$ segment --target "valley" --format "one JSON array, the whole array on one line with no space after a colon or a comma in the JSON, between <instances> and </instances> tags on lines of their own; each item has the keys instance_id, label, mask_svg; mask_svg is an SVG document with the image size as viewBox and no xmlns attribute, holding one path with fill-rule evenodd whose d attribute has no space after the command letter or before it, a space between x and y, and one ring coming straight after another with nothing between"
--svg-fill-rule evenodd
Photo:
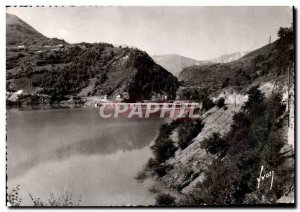
<instances>
[{"instance_id":1,"label":"valley","mask_svg":"<svg viewBox=\"0 0 300 212\"><path fill-rule=\"evenodd\" d=\"M102 42L92 43L85 42L69 43L62 39L46 37L16 16L6 13L6 105L8 113L8 136L7 140L9 165L9 189L20 185L27 205L31 204L31 200L26 193L32 192L46 199L47 183L52 182L50 188L60 194L64 185L73 188L86 199L82 202L89 206L100 205L116 205L195 206L215 205L226 206L230 205L295 204L295 152L294 148L295 124L295 34L293 26L279 28L277 40L253 51L235 53L221 56L211 60L197 60L174 54L149 56L147 52L137 48L131 48ZM126 103L177 100L195 102L201 105L201 117L196 119L180 118L169 120L156 118L139 120L118 118L104 120L98 116L98 110L94 108L102 99L115 102L117 98ZM272 191L268 183L257 188L257 181L262 165L266 173L260 174L272 173ZM34 179L38 186L29 183ZM57 185L51 181L52 177L57 181ZM109 178L104 174L107 170ZM85 183L79 185L76 181ZM130 169L123 168L130 165Z\"/></svg>"}]
</instances>

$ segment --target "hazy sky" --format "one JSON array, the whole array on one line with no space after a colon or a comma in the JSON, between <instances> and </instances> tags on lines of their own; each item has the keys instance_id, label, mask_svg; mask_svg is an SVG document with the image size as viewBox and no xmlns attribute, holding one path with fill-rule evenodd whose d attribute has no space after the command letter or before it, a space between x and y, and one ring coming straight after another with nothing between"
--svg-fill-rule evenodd
<instances>
[{"instance_id":1,"label":"hazy sky","mask_svg":"<svg viewBox=\"0 0 300 212\"><path fill-rule=\"evenodd\" d=\"M151 55L156 54L178 54L198 60L210 59L225 54L256 49L268 43L270 34L273 42L277 37L277 31L280 26L289 26L292 22L292 8L288 7L60 7L44 8L40 7L38 8L8 8L7 12L18 16L40 32L48 37L55 37L64 39L68 42L72 43L77 42L105 42L115 44L125 44L129 46L133 46L146 51Z\"/></svg>"}]
</instances>

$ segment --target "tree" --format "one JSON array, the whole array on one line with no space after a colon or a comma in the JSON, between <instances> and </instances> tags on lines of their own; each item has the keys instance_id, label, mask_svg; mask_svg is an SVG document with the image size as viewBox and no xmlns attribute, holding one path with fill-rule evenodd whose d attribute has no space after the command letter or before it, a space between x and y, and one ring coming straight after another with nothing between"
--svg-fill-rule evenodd
<instances>
[{"instance_id":1,"label":"tree","mask_svg":"<svg viewBox=\"0 0 300 212\"><path fill-rule=\"evenodd\" d=\"M193 119L189 119L183 122L182 122L178 129L179 139L178 143L181 149L185 149L192 141L192 139L196 137L201 131L203 129L204 125L201 119L191 120Z\"/></svg>"},{"instance_id":2,"label":"tree","mask_svg":"<svg viewBox=\"0 0 300 212\"><path fill-rule=\"evenodd\" d=\"M218 108L222 108L225 104L225 99L224 98L220 98L219 100L218 98L217 104L216 104Z\"/></svg>"},{"instance_id":3,"label":"tree","mask_svg":"<svg viewBox=\"0 0 300 212\"><path fill-rule=\"evenodd\" d=\"M207 149L205 150L211 154L215 154L219 157L224 157L229 147L229 146L228 142L224 139L221 138L219 134L215 133L213 133L213 135L207 139L203 140L201 144L201 148Z\"/></svg>"},{"instance_id":4,"label":"tree","mask_svg":"<svg viewBox=\"0 0 300 212\"><path fill-rule=\"evenodd\" d=\"M163 162L173 156L176 150L176 148L173 143L169 138L160 137L156 139L155 144L151 147L156 160L157 159L159 162Z\"/></svg>"},{"instance_id":5,"label":"tree","mask_svg":"<svg viewBox=\"0 0 300 212\"><path fill-rule=\"evenodd\" d=\"M285 27L280 27L278 33L277 33L279 38L283 38L283 37L287 36L290 31L289 28Z\"/></svg>"},{"instance_id":6,"label":"tree","mask_svg":"<svg viewBox=\"0 0 300 212\"><path fill-rule=\"evenodd\" d=\"M175 197L171 196L170 194L166 194L162 193L163 194L159 194L156 198L156 205L161 206L165 206L174 205L175 203Z\"/></svg>"},{"instance_id":7,"label":"tree","mask_svg":"<svg viewBox=\"0 0 300 212\"><path fill-rule=\"evenodd\" d=\"M215 106L215 105L211 99L209 97L205 95L202 101L202 107L204 111L206 111L210 109Z\"/></svg>"},{"instance_id":8,"label":"tree","mask_svg":"<svg viewBox=\"0 0 300 212\"><path fill-rule=\"evenodd\" d=\"M243 107L243 109L250 109L248 110L252 111L256 109L263 103L264 99L264 94L259 90L259 86L255 86L251 88L250 89L247 93L248 95L248 100Z\"/></svg>"},{"instance_id":9,"label":"tree","mask_svg":"<svg viewBox=\"0 0 300 212\"><path fill-rule=\"evenodd\" d=\"M230 79L231 78L226 78L223 82L221 86L221 88L224 88L228 86Z\"/></svg>"}]
</instances>

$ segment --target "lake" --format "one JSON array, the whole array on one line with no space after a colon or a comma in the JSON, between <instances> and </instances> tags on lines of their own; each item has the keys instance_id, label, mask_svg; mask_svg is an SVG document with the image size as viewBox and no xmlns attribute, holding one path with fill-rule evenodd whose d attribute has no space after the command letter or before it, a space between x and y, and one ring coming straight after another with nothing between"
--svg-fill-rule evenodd
<instances>
[{"instance_id":1,"label":"lake","mask_svg":"<svg viewBox=\"0 0 300 212\"><path fill-rule=\"evenodd\" d=\"M81 196L81 206L140 205L146 205L153 204L155 195L148 191L149 183L140 183L134 178L151 156L150 143L155 137L163 120L158 118L144 119L128 119L124 118L112 119L106 119L100 118L97 108L77 108L75 109L54 109L32 110L11 109L7 110L7 179L8 192L20 184L19 196L23 199L22 205L33 205L28 193L35 197L39 197L45 201L49 199L51 193L58 197L67 192L71 192L75 201Z\"/></svg>"}]
</instances>

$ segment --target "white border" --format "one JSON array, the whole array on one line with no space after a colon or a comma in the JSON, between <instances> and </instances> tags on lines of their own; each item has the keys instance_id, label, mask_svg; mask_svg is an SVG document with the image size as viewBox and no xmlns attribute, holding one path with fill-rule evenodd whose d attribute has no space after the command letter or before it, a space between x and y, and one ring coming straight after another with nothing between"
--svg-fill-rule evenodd
<instances>
[{"instance_id":1,"label":"white border","mask_svg":"<svg viewBox=\"0 0 300 212\"><path fill-rule=\"evenodd\" d=\"M43 6L52 5L66 5L64 6L71 5L82 5L86 6L91 5L108 5L121 6L119 5L130 6L136 5L145 6L197 6L195 5L204 6L284 6L293 5L297 4L297 0L274 0L270 1L266 0L254 0L250 1L230 0L216 0L212 1L206 0L198 1L200 0L153 0L149 1L127 0L75 0L77 1L71 0L52 0L43 2L42 0L8 0L0 4L9 5L45 5Z\"/></svg>"},{"instance_id":2,"label":"white border","mask_svg":"<svg viewBox=\"0 0 300 212\"><path fill-rule=\"evenodd\" d=\"M127 0L77 0L76 2L73 0L53 0L49 1L35 0L1 0L0 5L1 10L0 17L0 55L1 59L0 66L0 100L1 104L0 111L0 118L1 122L0 127L1 143L0 152L0 211L7 211L8 209L5 205L6 186L5 181L5 151L6 119L5 96L5 24L5 5L42 5L46 6L50 5L65 6L71 5L82 6L94 6L92 5L107 6L111 5L114 6L187 6L290 6L295 5L299 10L300 0L271 0L273 1L261 0L244 1L238 0L217 0L211 1L207 0L203 1L191 0L153 0L149 1ZM271 209L249 209L254 211L273 210ZM216 209L206 209L202 208L198 210L218 210ZM75 209L78 211L85 211L89 209ZM131 210L150 210L148 209L128 209ZM297 146L297 154L299 154L299 143ZM299 171L299 163L297 160L297 171ZM299 112L299 103L297 100L297 109ZM299 22L297 22L297 32L299 29ZM299 74L297 74L297 81L299 84ZM299 62L299 51L297 57L297 62ZM295 201L299 204L299 198ZM299 87L298 85L297 93L299 93ZM299 191L297 187L297 192L299 197ZM162 211L162 209L155 209L158 211ZM56 209L62 211L66 209ZM297 123L297 132L299 128ZM100 209L104 211L108 209ZM109 209L110 211L117 209ZM296 64L299 68L299 63ZM299 180L296 184L299 185ZM186 211L189 209L182 209ZM298 95L296 99L299 99ZM23 208L18 210L24 210Z\"/></svg>"}]
</instances>

